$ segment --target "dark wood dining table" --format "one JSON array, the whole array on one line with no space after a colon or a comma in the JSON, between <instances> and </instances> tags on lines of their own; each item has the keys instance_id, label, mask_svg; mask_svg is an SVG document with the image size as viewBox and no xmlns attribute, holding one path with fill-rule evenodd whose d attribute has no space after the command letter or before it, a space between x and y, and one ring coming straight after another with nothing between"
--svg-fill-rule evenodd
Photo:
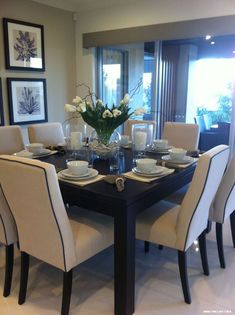
<instances>
[{"instance_id":1,"label":"dark wood dining table","mask_svg":"<svg viewBox=\"0 0 235 315\"><path fill-rule=\"evenodd\" d=\"M177 170L172 174L157 180L150 183L146 183L130 179L126 179L124 191L118 192L115 186L102 181L97 182L81 187L72 183L60 181L60 186L64 202L70 205L75 205L108 215L114 217L114 311L115 315L130 315L134 313L135 308L135 228L136 216L150 206L166 197L175 191L191 181L195 168L195 163L185 168ZM133 165L133 158L131 149L122 149L119 160L119 172L121 173L132 170ZM42 158L40 160L54 164L58 171L66 167L66 160L69 154L57 154ZM109 173L109 169L108 160L97 160L94 161L94 166L101 174L105 174ZM160 155L149 155L154 158L159 159Z\"/></svg>"}]
</instances>

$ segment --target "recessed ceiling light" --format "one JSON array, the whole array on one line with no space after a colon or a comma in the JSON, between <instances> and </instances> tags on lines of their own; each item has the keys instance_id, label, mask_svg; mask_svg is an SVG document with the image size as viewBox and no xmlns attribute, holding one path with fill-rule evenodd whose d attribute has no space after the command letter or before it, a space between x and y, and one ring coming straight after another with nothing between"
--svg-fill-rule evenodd
<instances>
[{"instance_id":1,"label":"recessed ceiling light","mask_svg":"<svg viewBox=\"0 0 235 315\"><path fill-rule=\"evenodd\" d=\"M233 50L232 53L235 54L235 50Z\"/></svg>"},{"instance_id":2,"label":"recessed ceiling light","mask_svg":"<svg viewBox=\"0 0 235 315\"><path fill-rule=\"evenodd\" d=\"M205 38L207 40L211 39L211 35L206 35Z\"/></svg>"},{"instance_id":3,"label":"recessed ceiling light","mask_svg":"<svg viewBox=\"0 0 235 315\"><path fill-rule=\"evenodd\" d=\"M213 41L211 41L210 44L213 45L216 43Z\"/></svg>"}]
</instances>

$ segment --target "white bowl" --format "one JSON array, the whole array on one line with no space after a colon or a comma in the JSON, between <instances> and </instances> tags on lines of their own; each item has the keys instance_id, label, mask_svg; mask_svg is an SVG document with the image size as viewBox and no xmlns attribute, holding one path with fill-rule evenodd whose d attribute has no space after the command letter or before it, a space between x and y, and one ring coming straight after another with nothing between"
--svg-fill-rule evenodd
<instances>
[{"instance_id":1,"label":"white bowl","mask_svg":"<svg viewBox=\"0 0 235 315\"><path fill-rule=\"evenodd\" d=\"M181 148L174 148L170 150L169 149L170 158L174 160L183 160L186 155L187 151Z\"/></svg>"},{"instance_id":2,"label":"white bowl","mask_svg":"<svg viewBox=\"0 0 235 315\"><path fill-rule=\"evenodd\" d=\"M73 160L75 161L71 161L67 162L67 166L70 173L76 175L83 175L87 173L88 171L88 163L87 161Z\"/></svg>"},{"instance_id":3,"label":"white bowl","mask_svg":"<svg viewBox=\"0 0 235 315\"><path fill-rule=\"evenodd\" d=\"M168 140L164 139L156 139L158 140L154 140L153 143L154 147L164 149L168 147Z\"/></svg>"},{"instance_id":4,"label":"white bowl","mask_svg":"<svg viewBox=\"0 0 235 315\"><path fill-rule=\"evenodd\" d=\"M41 143L31 143L27 145L26 146L27 150L32 153L35 154L39 153L41 152L43 148L43 144Z\"/></svg>"},{"instance_id":5,"label":"white bowl","mask_svg":"<svg viewBox=\"0 0 235 315\"><path fill-rule=\"evenodd\" d=\"M154 167L155 165L156 167L156 161L157 160L148 158L144 158L142 159L138 159L137 158L136 163L138 170L139 170L143 172L150 172Z\"/></svg>"}]
</instances>

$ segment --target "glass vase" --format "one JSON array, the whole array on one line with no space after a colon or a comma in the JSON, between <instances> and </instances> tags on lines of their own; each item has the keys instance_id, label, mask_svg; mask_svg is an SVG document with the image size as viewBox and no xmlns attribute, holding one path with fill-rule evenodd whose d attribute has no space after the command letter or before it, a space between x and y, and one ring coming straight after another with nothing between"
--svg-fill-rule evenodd
<instances>
[{"instance_id":1,"label":"glass vase","mask_svg":"<svg viewBox=\"0 0 235 315\"><path fill-rule=\"evenodd\" d=\"M93 130L90 136L90 142L89 140L90 146L89 144L90 147L100 159L104 159L104 160L108 159L114 155L119 147L121 138L120 134L115 129L112 133L111 131L109 136L108 137L108 133L103 134L99 133L95 130Z\"/></svg>"}]
</instances>

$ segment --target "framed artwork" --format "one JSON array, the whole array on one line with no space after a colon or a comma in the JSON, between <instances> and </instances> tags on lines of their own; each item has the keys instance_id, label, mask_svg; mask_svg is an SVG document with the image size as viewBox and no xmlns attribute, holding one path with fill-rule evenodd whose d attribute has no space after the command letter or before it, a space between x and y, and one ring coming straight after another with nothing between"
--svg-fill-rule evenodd
<instances>
[{"instance_id":1,"label":"framed artwork","mask_svg":"<svg viewBox=\"0 0 235 315\"><path fill-rule=\"evenodd\" d=\"M2 90L1 77L0 79L0 126L3 126L4 124L4 120L3 105Z\"/></svg>"},{"instance_id":2,"label":"framed artwork","mask_svg":"<svg viewBox=\"0 0 235 315\"><path fill-rule=\"evenodd\" d=\"M46 79L35 79L29 78L25 79L19 78L7 78L8 95L9 103L10 124L16 124L18 125L23 124L38 123L47 121L47 109L46 86Z\"/></svg>"},{"instance_id":3,"label":"framed artwork","mask_svg":"<svg viewBox=\"0 0 235 315\"><path fill-rule=\"evenodd\" d=\"M44 43L44 33L42 25L34 24L20 21L6 18L3 18L4 41L5 47L5 55L6 69L16 70L37 71L45 71Z\"/></svg>"}]
</instances>

